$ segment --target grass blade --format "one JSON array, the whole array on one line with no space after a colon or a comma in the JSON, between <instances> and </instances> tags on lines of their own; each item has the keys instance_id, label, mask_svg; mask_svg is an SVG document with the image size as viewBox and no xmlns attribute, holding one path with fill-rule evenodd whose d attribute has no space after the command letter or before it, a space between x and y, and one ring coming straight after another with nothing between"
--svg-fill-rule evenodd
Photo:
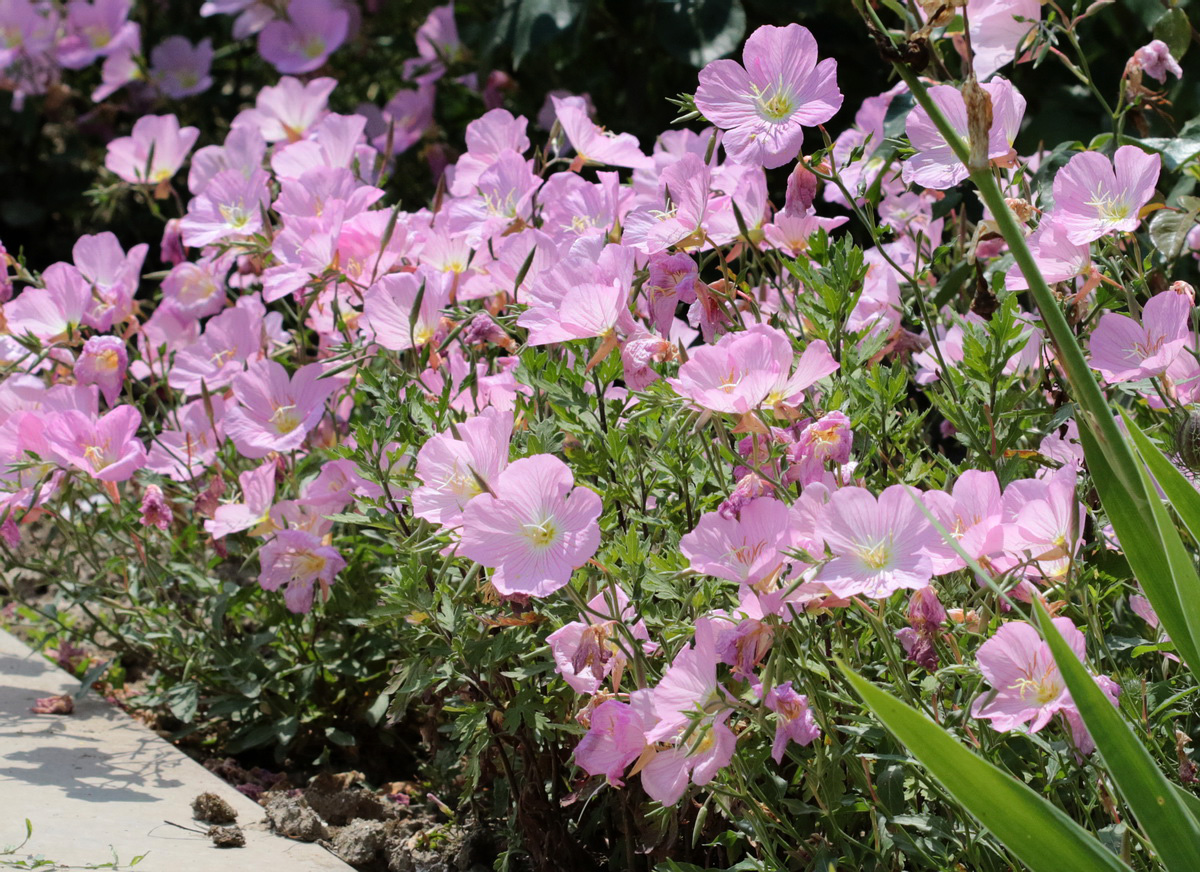
<instances>
[{"instance_id":1,"label":"grass blade","mask_svg":"<svg viewBox=\"0 0 1200 872\"><path fill-rule=\"evenodd\" d=\"M1021 782L972 752L939 726L886 691L876 687L839 660L839 667L872 711L946 789L1033 872L1129 872L1128 867L1058 808Z\"/></svg>"}]
</instances>

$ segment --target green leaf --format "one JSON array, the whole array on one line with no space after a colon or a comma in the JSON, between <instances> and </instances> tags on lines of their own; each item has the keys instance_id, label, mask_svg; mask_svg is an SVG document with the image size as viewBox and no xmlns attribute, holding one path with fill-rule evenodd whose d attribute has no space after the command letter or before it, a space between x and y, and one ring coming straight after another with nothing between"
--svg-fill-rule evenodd
<instances>
[{"instance_id":1,"label":"green leaf","mask_svg":"<svg viewBox=\"0 0 1200 872\"><path fill-rule=\"evenodd\" d=\"M840 661L839 667L873 712L946 789L1033 872L1129 872L1127 868L1092 835L1070 819L1063 811L994 765L978 757L939 726L886 691L877 688Z\"/></svg>"},{"instance_id":2,"label":"green leaf","mask_svg":"<svg viewBox=\"0 0 1200 872\"><path fill-rule=\"evenodd\" d=\"M1147 499L1144 467L1137 465L1143 479L1141 493L1134 493L1117 478L1085 420L1080 419L1080 440L1098 494L1131 568L1184 661L1195 674L1200 668L1200 651L1192 627L1200 628L1200 581L1177 531L1158 498ZM1190 598L1181 603L1180 591L1192 591Z\"/></svg>"},{"instance_id":3,"label":"green leaf","mask_svg":"<svg viewBox=\"0 0 1200 872\"><path fill-rule=\"evenodd\" d=\"M1053 624L1041 602L1035 598L1034 603L1038 623L1074 701L1117 787L1169 872L1193 872L1200 869L1200 826L1174 788L1158 768L1152 756L1122 717Z\"/></svg>"},{"instance_id":4,"label":"green leaf","mask_svg":"<svg viewBox=\"0 0 1200 872\"><path fill-rule=\"evenodd\" d=\"M1193 209L1183 212L1160 210L1155 214L1150 224L1149 230L1151 241L1167 260L1174 260L1180 256L1186 244L1187 235L1196 224L1200 210Z\"/></svg>"},{"instance_id":5,"label":"green leaf","mask_svg":"<svg viewBox=\"0 0 1200 872\"><path fill-rule=\"evenodd\" d=\"M1163 15L1155 22L1153 29L1154 37L1166 43L1173 57L1177 60L1181 60L1190 45L1192 34L1191 26L1187 13L1182 9L1176 7L1165 11Z\"/></svg>"}]
</instances>

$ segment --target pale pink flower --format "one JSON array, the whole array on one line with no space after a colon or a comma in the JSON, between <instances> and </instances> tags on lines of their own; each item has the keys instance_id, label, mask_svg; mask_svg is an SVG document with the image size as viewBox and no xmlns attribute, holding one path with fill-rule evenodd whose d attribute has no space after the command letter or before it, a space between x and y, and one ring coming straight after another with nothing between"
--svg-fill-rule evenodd
<instances>
[{"instance_id":1,"label":"pale pink flower","mask_svg":"<svg viewBox=\"0 0 1200 872\"><path fill-rule=\"evenodd\" d=\"M847 463L850 459L853 437L849 418L841 411L833 411L815 421L805 425L795 443L788 448L787 455L790 464L784 479L789 482L799 482L802 487L822 479L829 464L839 465Z\"/></svg>"},{"instance_id":2,"label":"pale pink flower","mask_svg":"<svg viewBox=\"0 0 1200 872\"><path fill-rule=\"evenodd\" d=\"M527 121L523 115L515 117L506 109L493 109L468 124L465 133L467 151L456 162L450 190L454 196L469 196L478 182L480 175L490 167L494 161L507 150L522 154L529 149L530 143L527 134Z\"/></svg>"},{"instance_id":3,"label":"pale pink flower","mask_svg":"<svg viewBox=\"0 0 1200 872\"><path fill-rule=\"evenodd\" d=\"M811 341L792 372L795 354L788 336L777 328L756 324L745 331L726 334L714 345L695 349L687 363L680 367L678 377L666 381L682 396L698 406L718 412L743 414L763 406L772 406L777 403L794 404L806 389L839 368L823 341Z\"/></svg>"},{"instance_id":4,"label":"pale pink flower","mask_svg":"<svg viewBox=\"0 0 1200 872\"><path fill-rule=\"evenodd\" d=\"M253 535L264 535L273 529L268 517L275 498L277 463L272 459L253 469L240 473L238 478L243 502L222 504L216 508L212 518L204 521L205 530L216 540L227 535L245 530L251 530Z\"/></svg>"},{"instance_id":5,"label":"pale pink flower","mask_svg":"<svg viewBox=\"0 0 1200 872\"><path fill-rule=\"evenodd\" d=\"M1076 747L1085 754L1092 749L1090 737L1082 741L1083 734L1076 732L1076 727L1082 727L1078 712L1049 648L1032 625L1025 622L1010 621L1002 625L992 637L980 647L977 656L980 671L992 689L974 700L971 709L971 716L990 720L994 729L1005 732L1027 728L1030 733L1037 733L1061 712L1076 738ZM1085 639L1069 618L1053 618L1053 624L1078 659L1083 661L1085 653ZM1093 676L1107 697L1116 706L1119 686L1104 676Z\"/></svg>"},{"instance_id":6,"label":"pale pink flower","mask_svg":"<svg viewBox=\"0 0 1200 872\"><path fill-rule=\"evenodd\" d=\"M767 708L776 714L776 730L771 754L776 763L781 763L787 744L792 741L804 747L820 736L820 731L809 707L807 696L796 693L790 681L773 686L763 701Z\"/></svg>"},{"instance_id":7,"label":"pale pink flower","mask_svg":"<svg viewBox=\"0 0 1200 872\"><path fill-rule=\"evenodd\" d=\"M1089 243L1113 231L1126 232L1135 230L1140 224L1140 211L1153 195L1160 171L1161 159L1158 154L1148 154L1137 146L1128 145L1117 148L1113 162L1097 152L1088 151L1077 154L1058 172L1053 181L1054 210L1053 219L1063 227L1069 240L1078 244Z\"/></svg>"},{"instance_id":8,"label":"pale pink flower","mask_svg":"<svg viewBox=\"0 0 1200 872\"><path fill-rule=\"evenodd\" d=\"M227 170L219 173L206 184L204 192L189 201L187 213L181 221L180 228L184 245L198 248L232 238L246 237L258 232L262 227L263 215L270 203L269 176L264 170L256 170L248 177L235 170Z\"/></svg>"},{"instance_id":9,"label":"pale pink flower","mask_svg":"<svg viewBox=\"0 0 1200 872\"><path fill-rule=\"evenodd\" d=\"M106 167L125 181L134 184L146 183L159 184L168 181L181 167L199 135L198 127L180 127L175 115L157 116L147 115L139 118L134 124L131 136L115 139L109 143L105 163Z\"/></svg>"},{"instance_id":10,"label":"pale pink flower","mask_svg":"<svg viewBox=\"0 0 1200 872\"><path fill-rule=\"evenodd\" d=\"M737 518L726 518L718 512L709 512L701 517L695 529L683 536L679 547L693 571L748 585L754 585L774 575L782 566L786 559L782 552L790 546L788 506L778 500L766 496L744 504Z\"/></svg>"},{"instance_id":11,"label":"pale pink flower","mask_svg":"<svg viewBox=\"0 0 1200 872\"><path fill-rule=\"evenodd\" d=\"M64 411L48 417L45 428L45 439L51 451L62 464L79 468L95 479L107 482L126 481L145 465L146 453L144 446L135 436L142 422L141 412L129 405L121 405L97 419L77 410Z\"/></svg>"},{"instance_id":12,"label":"pale pink flower","mask_svg":"<svg viewBox=\"0 0 1200 872\"><path fill-rule=\"evenodd\" d=\"M213 392L229 385L235 376L243 371L247 363L260 359L263 353L263 319L247 307L241 305L227 309L208 321L203 334L176 354L168 376L168 385L193 396L201 394L204 386Z\"/></svg>"},{"instance_id":13,"label":"pale pink flower","mask_svg":"<svg viewBox=\"0 0 1200 872\"><path fill-rule=\"evenodd\" d=\"M1109 311L1101 317L1089 340L1092 367L1100 371L1108 382L1113 383L1154 377L1164 373L1177 356L1181 354L1191 339L1191 318L1192 304L1187 296L1168 290L1155 295L1143 307L1141 324L1130 317Z\"/></svg>"},{"instance_id":14,"label":"pale pink flower","mask_svg":"<svg viewBox=\"0 0 1200 872\"><path fill-rule=\"evenodd\" d=\"M804 128L829 122L844 100L836 84L836 61L830 58L817 63L817 43L809 31L796 23L785 27L761 26L747 39L743 52L743 65L727 58L710 62L699 74L699 85L695 97L696 106L714 125L727 131L722 144L735 163L758 164L772 169L793 160L801 150Z\"/></svg>"},{"instance_id":15,"label":"pale pink flower","mask_svg":"<svg viewBox=\"0 0 1200 872\"><path fill-rule=\"evenodd\" d=\"M881 492L878 499L862 487L839 488L830 498L820 531L833 557L819 571L816 580L827 586L833 594L845 598L856 595L885 598L900 589L915 589L928 585L934 571L928 549L937 546L937 536L906 486L894 485Z\"/></svg>"},{"instance_id":16,"label":"pale pink flower","mask_svg":"<svg viewBox=\"0 0 1200 872\"><path fill-rule=\"evenodd\" d=\"M92 303L90 289L79 271L69 264L55 263L43 272L44 288L28 287L3 306L8 331L15 335L31 334L45 343L64 341L84 322L85 314Z\"/></svg>"},{"instance_id":17,"label":"pale pink flower","mask_svg":"<svg viewBox=\"0 0 1200 872\"><path fill-rule=\"evenodd\" d=\"M1162 40L1156 39L1136 50L1131 60L1130 64L1160 82L1165 82L1169 73L1178 78L1182 78L1182 70L1177 60L1173 57L1169 48Z\"/></svg>"},{"instance_id":18,"label":"pale pink flower","mask_svg":"<svg viewBox=\"0 0 1200 872\"><path fill-rule=\"evenodd\" d=\"M1026 240L1039 271L1047 283L1069 282L1078 277L1088 275L1092 268L1089 245L1085 243L1075 243L1069 239L1066 229L1053 219L1046 219L1041 222L1037 228ZM1008 291L1028 290L1029 285L1019 267L1015 263L1006 273L1005 286Z\"/></svg>"},{"instance_id":19,"label":"pale pink flower","mask_svg":"<svg viewBox=\"0 0 1200 872\"><path fill-rule=\"evenodd\" d=\"M971 48L974 52L973 63L974 73L983 80L1016 57L1018 47L1040 19L1042 3L1038 0L969 0L967 7Z\"/></svg>"},{"instance_id":20,"label":"pale pink flower","mask_svg":"<svg viewBox=\"0 0 1200 872\"><path fill-rule=\"evenodd\" d=\"M141 271L149 246L144 243L133 246L126 254L113 232L105 232L98 234L81 236L73 246L72 255L75 268L91 288L92 302L86 313L85 323L99 330L109 330L114 323L125 322L132 313L134 296L140 283Z\"/></svg>"},{"instance_id":21,"label":"pale pink flower","mask_svg":"<svg viewBox=\"0 0 1200 872\"><path fill-rule=\"evenodd\" d=\"M146 468L177 481L189 481L202 473L215 461L217 450L224 440L223 421L225 400L219 395L210 395L207 404L202 398L182 405L177 409L177 426L164 429L155 437L148 455Z\"/></svg>"},{"instance_id":22,"label":"pale pink flower","mask_svg":"<svg viewBox=\"0 0 1200 872\"><path fill-rule=\"evenodd\" d=\"M63 21L65 31L56 46L57 60L63 66L69 69L81 69L92 64L98 59L114 52L137 38L137 25L128 21L131 8L131 0L71 0L66 4L66 15Z\"/></svg>"},{"instance_id":23,"label":"pale pink flower","mask_svg":"<svg viewBox=\"0 0 1200 872\"><path fill-rule=\"evenodd\" d=\"M980 560L1002 551L1004 543L1003 515L1004 509L999 481L994 471L966 470L956 480L951 492L931 491L924 494L924 502L934 516L959 547L975 560ZM934 575L940 575L963 568L967 564L953 547L939 538L928 550L933 564Z\"/></svg>"},{"instance_id":24,"label":"pale pink flower","mask_svg":"<svg viewBox=\"0 0 1200 872\"><path fill-rule=\"evenodd\" d=\"M1052 581L1059 581L1065 578L1081 540L1084 510L1076 496L1076 471L1070 467L1065 467L1041 479L1013 481L1005 489L1003 498L1005 530L1004 535L1005 550L1012 554L1026 554L1033 562L1031 570Z\"/></svg>"},{"instance_id":25,"label":"pale pink flower","mask_svg":"<svg viewBox=\"0 0 1200 872\"><path fill-rule=\"evenodd\" d=\"M319 362L301 367L290 379L283 365L268 358L252 364L246 372L239 374L232 379L233 394L238 403L227 411L224 420L225 431L242 455L249 458L262 458L273 451L286 452L299 448L310 430L315 426L325 412L325 401L340 385L334 378L322 378L324 367Z\"/></svg>"},{"instance_id":26,"label":"pale pink flower","mask_svg":"<svg viewBox=\"0 0 1200 872\"><path fill-rule=\"evenodd\" d=\"M258 52L281 73L291 74L312 72L322 66L332 52L344 42L349 32L351 14L335 0L292 0L288 3L286 19L271 21L260 32L258 38Z\"/></svg>"},{"instance_id":27,"label":"pale pink flower","mask_svg":"<svg viewBox=\"0 0 1200 872\"><path fill-rule=\"evenodd\" d=\"M592 776L603 775L612 786L622 787L624 771L642 755L647 745L645 734L653 718L647 716L649 691L636 691L632 704L610 699L603 702L592 711L588 731L576 746L574 753L575 764Z\"/></svg>"},{"instance_id":28,"label":"pale pink flower","mask_svg":"<svg viewBox=\"0 0 1200 872\"><path fill-rule=\"evenodd\" d=\"M485 486L492 486L508 464L509 445L513 426L513 414L486 408L480 415L460 423L452 430L438 434L426 441L417 454L416 476L422 482L412 493L413 515L446 528L459 527L463 521L463 511L469 502L483 492Z\"/></svg>"},{"instance_id":29,"label":"pale pink flower","mask_svg":"<svg viewBox=\"0 0 1200 872\"><path fill-rule=\"evenodd\" d=\"M220 269L211 261L198 263L183 261L172 268L162 282L164 305L169 305L181 314L190 318L201 318L216 314L224 308L226 303L226 290L224 278L224 269Z\"/></svg>"},{"instance_id":30,"label":"pale pink flower","mask_svg":"<svg viewBox=\"0 0 1200 872\"><path fill-rule=\"evenodd\" d=\"M113 406L120 395L128 366L128 355L125 342L114 336L93 336L86 341L75 363L74 372L77 383L84 385L91 384L97 385L109 406Z\"/></svg>"},{"instance_id":31,"label":"pale pink flower","mask_svg":"<svg viewBox=\"0 0 1200 872\"><path fill-rule=\"evenodd\" d=\"M906 118L906 132L917 153L904 162L902 176L905 184L918 184L931 189L953 188L969 176L968 167L958 159L950 145L942 136L925 110L917 105ZM1019 130L1026 106L1025 98L1004 78L979 86L991 97L993 118L988 134L988 159L1003 162L1012 155L1012 144ZM930 96L964 142L968 134L967 110L962 92L953 85L937 85L928 89Z\"/></svg>"},{"instance_id":32,"label":"pale pink flower","mask_svg":"<svg viewBox=\"0 0 1200 872\"><path fill-rule=\"evenodd\" d=\"M635 614L627 594L619 587L613 587L614 605L603 591L587 602L587 611L579 615L579 620L568 623L547 637L556 670L573 690L581 694L596 694L605 679L612 673L614 690L618 685L628 659L629 636L643 643L643 648L653 649L644 621L634 621ZM626 625L628 636L621 632L620 625Z\"/></svg>"},{"instance_id":33,"label":"pale pink flower","mask_svg":"<svg viewBox=\"0 0 1200 872\"><path fill-rule=\"evenodd\" d=\"M313 126L326 115L329 96L338 83L335 79L326 77L317 78L304 82L290 76L284 76L276 86L263 88L257 96L255 108L240 113L235 120L234 126L249 125L256 127L266 142L271 143L283 140L294 142L304 138Z\"/></svg>"},{"instance_id":34,"label":"pale pink flower","mask_svg":"<svg viewBox=\"0 0 1200 872\"><path fill-rule=\"evenodd\" d=\"M179 99L206 91L213 83L210 71L214 53L211 39L204 39L193 45L185 36L170 36L152 49L150 55L150 79L168 97Z\"/></svg>"},{"instance_id":35,"label":"pale pink flower","mask_svg":"<svg viewBox=\"0 0 1200 872\"><path fill-rule=\"evenodd\" d=\"M330 586L336 574L347 564L334 547L322 544L321 539L308 531L285 529L276 533L260 550L261 571L258 581L263 590L273 591L286 584L284 599L288 610L294 613L306 613L311 611L316 590L320 590L322 599L328 599Z\"/></svg>"},{"instance_id":36,"label":"pale pink flower","mask_svg":"<svg viewBox=\"0 0 1200 872\"><path fill-rule=\"evenodd\" d=\"M364 296L363 315L375 341L385 348L399 351L426 346L435 338L441 319L441 310L449 305L449 285L442 274L432 272L406 273L387 274L373 284Z\"/></svg>"},{"instance_id":37,"label":"pale pink flower","mask_svg":"<svg viewBox=\"0 0 1200 872\"><path fill-rule=\"evenodd\" d=\"M582 97L552 98L558 122L571 145L575 149L579 162L631 168L650 168L654 162L642 152L635 136L627 133L613 134L596 125L588 116L587 107Z\"/></svg>"},{"instance_id":38,"label":"pale pink flower","mask_svg":"<svg viewBox=\"0 0 1200 872\"><path fill-rule=\"evenodd\" d=\"M569 583L573 570L581 566L595 553L600 543L599 517L603 506L600 497L591 489L574 486L574 477L569 467L555 456L544 454L516 460L496 477L490 493L484 493L471 500L464 510L459 554L494 570L490 580L502 595L546 596Z\"/></svg>"}]
</instances>

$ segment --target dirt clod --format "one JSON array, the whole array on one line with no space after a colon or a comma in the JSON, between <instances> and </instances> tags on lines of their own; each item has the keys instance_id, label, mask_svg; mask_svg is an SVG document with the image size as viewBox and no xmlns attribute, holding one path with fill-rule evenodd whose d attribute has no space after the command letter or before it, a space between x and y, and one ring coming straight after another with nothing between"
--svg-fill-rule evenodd
<instances>
[{"instance_id":1,"label":"dirt clod","mask_svg":"<svg viewBox=\"0 0 1200 872\"><path fill-rule=\"evenodd\" d=\"M385 832L384 824L379 821L358 819L346 826L337 829L331 841L330 848L339 857L348 864L359 866L370 863L384 846Z\"/></svg>"},{"instance_id":2,"label":"dirt clod","mask_svg":"<svg viewBox=\"0 0 1200 872\"><path fill-rule=\"evenodd\" d=\"M237 848L245 846L245 837L241 828L235 825L230 827L218 826L210 827L207 834L217 848Z\"/></svg>"},{"instance_id":3,"label":"dirt clod","mask_svg":"<svg viewBox=\"0 0 1200 872\"><path fill-rule=\"evenodd\" d=\"M237 811L218 795L210 792L205 792L195 797L192 802L193 817L197 820L212 824L230 824L237 820Z\"/></svg>"},{"instance_id":4,"label":"dirt clod","mask_svg":"<svg viewBox=\"0 0 1200 872\"><path fill-rule=\"evenodd\" d=\"M303 797L278 793L271 796L265 807L266 814L273 829L285 837L308 842L316 841L326 836L326 827L320 816L311 808Z\"/></svg>"}]
</instances>

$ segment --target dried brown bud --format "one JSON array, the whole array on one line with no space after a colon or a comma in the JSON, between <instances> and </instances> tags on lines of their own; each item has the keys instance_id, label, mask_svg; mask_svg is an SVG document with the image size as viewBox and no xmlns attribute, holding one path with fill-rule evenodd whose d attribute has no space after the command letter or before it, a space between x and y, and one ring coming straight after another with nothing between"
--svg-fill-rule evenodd
<instances>
[{"instance_id":1,"label":"dried brown bud","mask_svg":"<svg viewBox=\"0 0 1200 872\"><path fill-rule=\"evenodd\" d=\"M993 109L990 95L980 86L973 75L963 84L962 91L967 114L968 129L969 157L967 163L968 170L972 173L986 169L990 166L989 151L989 134L993 120Z\"/></svg>"}]
</instances>

